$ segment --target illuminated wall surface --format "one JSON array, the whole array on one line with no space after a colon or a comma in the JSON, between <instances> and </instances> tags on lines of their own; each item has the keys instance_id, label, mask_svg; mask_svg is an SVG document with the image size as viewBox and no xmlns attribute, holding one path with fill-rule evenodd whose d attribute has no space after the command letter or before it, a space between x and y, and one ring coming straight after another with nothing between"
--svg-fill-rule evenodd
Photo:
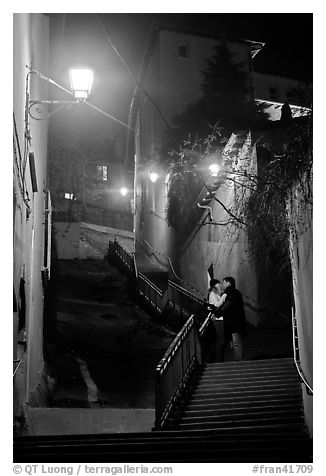
<instances>
[{"instance_id":1,"label":"illuminated wall surface","mask_svg":"<svg viewBox=\"0 0 326 476\"><path fill-rule=\"evenodd\" d=\"M300 355L302 370L310 385L313 386L313 261L312 212L311 205L307 205L305 209L297 205L301 202L302 197L298 196L299 191L295 189L293 194L294 200L291 209L292 216L296 226L303 222L310 225L306 232L301 235L298 241L291 241L291 259L295 308L295 314L297 319ZM307 425L312 434L313 422L312 397L307 394L303 386L303 395Z\"/></svg>"},{"instance_id":2,"label":"illuminated wall surface","mask_svg":"<svg viewBox=\"0 0 326 476\"><path fill-rule=\"evenodd\" d=\"M254 270L246 251L246 237L239 236L231 241L219 227L208 226L196 229L190 243L180 249L180 238L166 222L167 196L166 169L162 167L160 179L155 183L151 183L146 174L146 164L159 159L161 149L167 134L165 125L150 101L143 98L140 105L136 141L136 166L135 189L136 216L135 220L136 240L136 249L144 248L144 241L159 253L171 258L175 268L180 272L183 279L194 286L205 294L207 289L207 269L213 263L218 277L225 275L234 275L240 288L253 298L257 295ZM163 30L159 32L146 68L144 83L145 88L159 106L167 121L171 123L174 115L182 110L186 105L199 97L203 71L207 59L213 55L216 38L197 36L180 32ZM236 61L243 62L245 68L249 71L251 67L250 44L230 40L229 47ZM232 201L232 193L226 188L219 192L225 202ZM189 57L179 57L179 45L187 45ZM221 219L221 211L213 204L216 220ZM249 314L249 318L253 323L257 323L257 316Z\"/></svg>"},{"instance_id":3,"label":"illuminated wall surface","mask_svg":"<svg viewBox=\"0 0 326 476\"><path fill-rule=\"evenodd\" d=\"M23 307L23 292L20 286L23 280L26 307L25 318L25 326L20 330L19 340L23 339L25 329L27 342L26 348L18 343L18 316L14 322L14 359L23 360L15 379L15 410L18 414L21 410L20 406L22 402L31 400L32 396L37 394L43 367L43 298L44 294L41 271L44 265L45 245L45 217L47 186L47 121L35 121L30 118L30 133L31 139L28 151L34 153L37 191L33 191L28 159L26 164L25 177L25 189L28 193L30 213L23 201L23 194L19 185L18 175L14 173L14 264L13 268L14 278L14 294L18 309ZM14 47L13 64L14 68L13 103L14 113L17 126L17 137L23 154L24 148L25 116L25 94L27 69L25 65L31 65L35 68L47 73L48 69L49 45L49 25L48 18L41 14L14 14L13 30L14 36ZM47 83L31 77L30 88L31 98L47 98Z\"/></svg>"}]
</instances>

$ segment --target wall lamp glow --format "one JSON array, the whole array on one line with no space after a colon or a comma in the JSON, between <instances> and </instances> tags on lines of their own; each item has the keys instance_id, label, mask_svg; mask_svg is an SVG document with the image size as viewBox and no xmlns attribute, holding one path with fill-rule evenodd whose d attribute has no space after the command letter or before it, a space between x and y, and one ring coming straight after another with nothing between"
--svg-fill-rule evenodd
<instances>
[{"instance_id":1,"label":"wall lamp glow","mask_svg":"<svg viewBox=\"0 0 326 476\"><path fill-rule=\"evenodd\" d=\"M158 173L154 172L150 172L152 173L149 173L149 177L151 181L151 182L155 183L157 180L159 176Z\"/></svg>"},{"instance_id":2,"label":"wall lamp glow","mask_svg":"<svg viewBox=\"0 0 326 476\"><path fill-rule=\"evenodd\" d=\"M69 73L71 85L72 90L76 100L84 102L87 98L91 90L93 81L93 70L86 68L72 68Z\"/></svg>"},{"instance_id":3,"label":"wall lamp glow","mask_svg":"<svg viewBox=\"0 0 326 476\"><path fill-rule=\"evenodd\" d=\"M218 174L220 169L219 165L215 163L214 163L209 166L209 169L211 176L216 177L217 177Z\"/></svg>"},{"instance_id":4,"label":"wall lamp glow","mask_svg":"<svg viewBox=\"0 0 326 476\"><path fill-rule=\"evenodd\" d=\"M122 196L126 196L128 192L128 189L125 187L121 187L120 190L120 192Z\"/></svg>"},{"instance_id":5,"label":"wall lamp glow","mask_svg":"<svg viewBox=\"0 0 326 476\"><path fill-rule=\"evenodd\" d=\"M93 70L86 68L72 68L69 73L71 86L71 91L63 87L50 78L49 78L27 65L26 66L29 70L26 79L26 109L29 115L35 119L41 120L46 118L52 115L64 105L67 104L75 104L85 102L91 90L93 79ZM53 100L31 99L29 93L29 79L31 74L34 74L41 79L56 86L70 95L74 96L75 100ZM31 109L35 106L42 105L44 104L58 104L59 108L55 109L52 113L48 114L45 118L37 118L31 114ZM36 106L36 112L41 113L43 112Z\"/></svg>"}]
</instances>

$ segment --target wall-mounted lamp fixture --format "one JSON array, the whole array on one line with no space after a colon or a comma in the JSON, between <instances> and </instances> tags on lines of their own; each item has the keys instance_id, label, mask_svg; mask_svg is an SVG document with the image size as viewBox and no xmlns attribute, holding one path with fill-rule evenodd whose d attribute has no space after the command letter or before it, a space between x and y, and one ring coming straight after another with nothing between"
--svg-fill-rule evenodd
<instances>
[{"instance_id":1,"label":"wall-mounted lamp fixture","mask_svg":"<svg viewBox=\"0 0 326 476\"><path fill-rule=\"evenodd\" d=\"M210 175L214 177L217 177L218 174L220 169L219 165L216 163L212 163L209 167Z\"/></svg>"},{"instance_id":2,"label":"wall-mounted lamp fixture","mask_svg":"<svg viewBox=\"0 0 326 476\"><path fill-rule=\"evenodd\" d=\"M158 173L154 172L150 172L152 173L149 173L149 177L152 183L155 183L157 180L159 176Z\"/></svg>"},{"instance_id":3,"label":"wall-mounted lamp fixture","mask_svg":"<svg viewBox=\"0 0 326 476\"><path fill-rule=\"evenodd\" d=\"M84 102L87 98L91 90L92 85L93 81L93 70L86 68L72 68L69 73L72 91L77 102L81 101Z\"/></svg>"},{"instance_id":4,"label":"wall-mounted lamp fixture","mask_svg":"<svg viewBox=\"0 0 326 476\"><path fill-rule=\"evenodd\" d=\"M86 101L91 90L93 79L93 71L88 68L72 68L69 73L71 86L71 91L63 87L50 78L46 77L41 73L27 65L26 66L29 70L26 80L26 109L28 113L32 118L40 120L44 119L52 115L60 109L61 109L62 105L69 104L77 104ZM31 99L29 93L29 80L30 74L34 74L41 79L57 87L70 95L74 96L75 100L53 100ZM36 117L31 113L31 109L36 105L36 112L40 113L42 112L37 106L43 104L57 104L60 106L45 117Z\"/></svg>"},{"instance_id":5,"label":"wall-mounted lamp fixture","mask_svg":"<svg viewBox=\"0 0 326 476\"><path fill-rule=\"evenodd\" d=\"M126 196L128 192L128 189L125 187L121 187L120 190L120 192L122 196Z\"/></svg>"}]
</instances>

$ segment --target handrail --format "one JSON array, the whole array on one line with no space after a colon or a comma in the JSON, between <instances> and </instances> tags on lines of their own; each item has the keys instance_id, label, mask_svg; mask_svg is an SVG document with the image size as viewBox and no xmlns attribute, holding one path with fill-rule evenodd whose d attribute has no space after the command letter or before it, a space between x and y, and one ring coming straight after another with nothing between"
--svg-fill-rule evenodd
<instances>
[{"instance_id":1,"label":"handrail","mask_svg":"<svg viewBox=\"0 0 326 476\"><path fill-rule=\"evenodd\" d=\"M127 267L132 271L134 270L134 258L133 253L131 253L116 237L115 239L115 251L120 257ZM126 258L126 256L128 258L128 262ZM121 249L122 253L120 251Z\"/></svg>"},{"instance_id":2,"label":"handrail","mask_svg":"<svg viewBox=\"0 0 326 476\"><path fill-rule=\"evenodd\" d=\"M313 389L308 382L301 368L301 364L299 356L299 345L296 345L296 341L298 341L297 325L297 321L292 308L292 334L293 352L293 356L295 365L299 376L302 382L305 386L308 394L313 396Z\"/></svg>"},{"instance_id":3,"label":"handrail","mask_svg":"<svg viewBox=\"0 0 326 476\"><path fill-rule=\"evenodd\" d=\"M160 255L167 260L170 266L172 272L175 278L180 282L187 285L189 287L198 293L199 293L199 291L191 285L190 285L184 281L181 277L177 275L175 271L170 257L161 253L156 250L144 239L142 240L151 251L151 252L156 258L156 254L158 254Z\"/></svg>"},{"instance_id":4,"label":"handrail","mask_svg":"<svg viewBox=\"0 0 326 476\"><path fill-rule=\"evenodd\" d=\"M163 298L164 294L161 289L160 289L151 282L146 276L139 272L137 280L138 286L137 285L138 290L138 294L144 298L149 304L153 308L160 314L163 312L165 306Z\"/></svg>"},{"instance_id":5,"label":"handrail","mask_svg":"<svg viewBox=\"0 0 326 476\"><path fill-rule=\"evenodd\" d=\"M13 360L13 363L15 366L13 373L13 378L15 377L17 372L19 368L22 363L22 361L18 359L14 359L16 360Z\"/></svg>"},{"instance_id":6,"label":"handrail","mask_svg":"<svg viewBox=\"0 0 326 476\"><path fill-rule=\"evenodd\" d=\"M162 297L164 293L163 293L161 289L159 288L142 273L140 271L138 274L138 278L139 277L144 281L156 292Z\"/></svg>"},{"instance_id":7,"label":"handrail","mask_svg":"<svg viewBox=\"0 0 326 476\"><path fill-rule=\"evenodd\" d=\"M197 296L196 296L186 289L178 284L170 280L168 280L168 285L176 289L183 294L195 301L203 305L204 305L205 301L205 300Z\"/></svg>"},{"instance_id":8,"label":"handrail","mask_svg":"<svg viewBox=\"0 0 326 476\"><path fill-rule=\"evenodd\" d=\"M273 313L277 314L281 317L288 321L290 321L291 318L290 317L275 309L273 307L267 306L263 308L256 308L253 306L251 307L257 312L263 312L270 311ZM245 298L255 302L255 303L259 304L257 300L253 298L252 297L242 293L242 296ZM248 303L244 303L246 304L250 306L250 304Z\"/></svg>"},{"instance_id":9,"label":"handrail","mask_svg":"<svg viewBox=\"0 0 326 476\"><path fill-rule=\"evenodd\" d=\"M155 429L159 429L163 426L172 410L173 406L184 390L189 377L196 364L201 364L200 345L198 339L198 333L196 329L194 315L191 315L171 344L156 368L156 391L155 395L156 399L155 412Z\"/></svg>"},{"instance_id":10,"label":"handrail","mask_svg":"<svg viewBox=\"0 0 326 476\"><path fill-rule=\"evenodd\" d=\"M208 315L202 324L199 329L199 333L200 337L202 337L206 330L210 321L211 321L213 315L210 311Z\"/></svg>"},{"instance_id":11,"label":"handrail","mask_svg":"<svg viewBox=\"0 0 326 476\"><path fill-rule=\"evenodd\" d=\"M134 269L136 280L138 277L138 271L136 262L135 253L133 253L133 259Z\"/></svg>"},{"instance_id":12,"label":"handrail","mask_svg":"<svg viewBox=\"0 0 326 476\"><path fill-rule=\"evenodd\" d=\"M120 241L116 238L115 237L115 242L117 243L119 247L121 247L126 254L130 256L130 258L132 258L132 254Z\"/></svg>"}]
</instances>

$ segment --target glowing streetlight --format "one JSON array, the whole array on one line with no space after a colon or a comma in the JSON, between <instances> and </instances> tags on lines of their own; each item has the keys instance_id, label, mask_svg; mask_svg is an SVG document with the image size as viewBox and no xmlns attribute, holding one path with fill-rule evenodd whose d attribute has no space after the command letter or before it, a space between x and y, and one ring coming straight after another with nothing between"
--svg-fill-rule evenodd
<instances>
[{"instance_id":1,"label":"glowing streetlight","mask_svg":"<svg viewBox=\"0 0 326 476\"><path fill-rule=\"evenodd\" d=\"M151 182L155 183L157 180L159 176L158 173L154 172L151 172L149 175L149 177L151 181Z\"/></svg>"},{"instance_id":2,"label":"glowing streetlight","mask_svg":"<svg viewBox=\"0 0 326 476\"><path fill-rule=\"evenodd\" d=\"M218 164L214 163L209 166L209 169L211 176L216 177L218 175L220 168Z\"/></svg>"},{"instance_id":3,"label":"glowing streetlight","mask_svg":"<svg viewBox=\"0 0 326 476\"><path fill-rule=\"evenodd\" d=\"M120 190L120 192L122 196L126 196L128 192L128 189L125 187L121 187Z\"/></svg>"},{"instance_id":4,"label":"glowing streetlight","mask_svg":"<svg viewBox=\"0 0 326 476\"><path fill-rule=\"evenodd\" d=\"M74 100L36 99L30 98L30 94L26 94L26 99L25 108L28 113L33 119L42 120L46 119L61 109L64 104L77 104L86 101L91 90L93 79L93 71L88 68L72 68L69 72L71 87L71 91L70 91L43 74L27 65L26 66L29 70L26 77L27 90L29 90L30 75L33 74L45 81L56 86L70 95L74 95ZM40 108L39 105L48 105L53 104L59 105L59 107L44 117L35 117L32 113L32 108L35 107L35 111L40 114L44 111ZM97 108L96 109L100 112L104 112Z\"/></svg>"},{"instance_id":5,"label":"glowing streetlight","mask_svg":"<svg viewBox=\"0 0 326 476\"><path fill-rule=\"evenodd\" d=\"M70 76L71 88L77 101L85 101L90 93L93 81L93 70L86 68L71 68L69 74Z\"/></svg>"}]
</instances>

